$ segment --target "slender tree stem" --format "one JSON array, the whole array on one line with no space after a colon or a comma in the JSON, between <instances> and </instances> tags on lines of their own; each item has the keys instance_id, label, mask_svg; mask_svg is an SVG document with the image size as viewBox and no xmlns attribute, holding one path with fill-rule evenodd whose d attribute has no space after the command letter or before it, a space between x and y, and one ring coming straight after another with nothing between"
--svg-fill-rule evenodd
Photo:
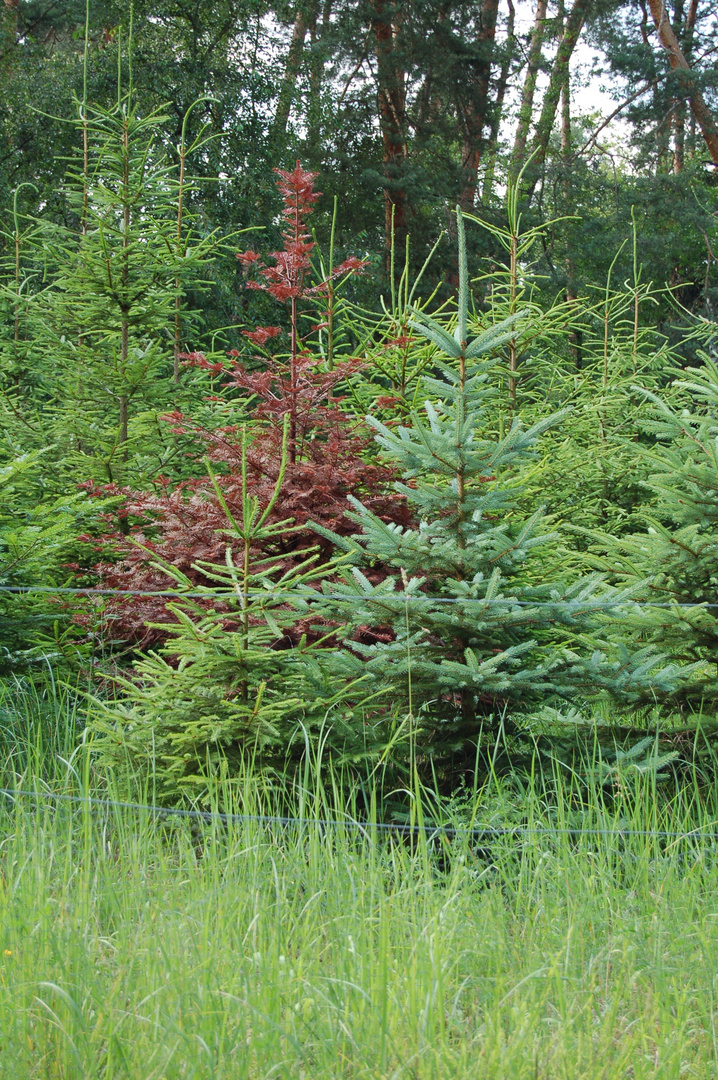
<instances>
[{"instance_id":1,"label":"slender tree stem","mask_svg":"<svg viewBox=\"0 0 718 1080\"><path fill-rule=\"evenodd\" d=\"M125 464L128 459L128 422L129 400L126 387L129 346L128 290L129 286L129 237L131 221L129 170L129 119L125 117L123 128L123 217L122 262L121 278L122 282L122 301L120 359L120 369L119 373L121 390L119 396L119 443L122 448L122 457Z\"/></svg>"},{"instance_id":2,"label":"slender tree stem","mask_svg":"<svg viewBox=\"0 0 718 1080\"><path fill-rule=\"evenodd\" d=\"M510 278L509 315L515 314L518 288L518 236L513 225L510 243ZM509 367L510 371L509 384L509 395L511 408L515 410L517 395L517 352L515 338L512 336L509 346Z\"/></svg>"},{"instance_id":3,"label":"slender tree stem","mask_svg":"<svg viewBox=\"0 0 718 1080\"><path fill-rule=\"evenodd\" d=\"M297 446L297 362L298 344L297 321L298 315L296 297L291 297L291 330L290 363L290 424L288 457L290 464L294 464L296 460Z\"/></svg>"},{"instance_id":4,"label":"slender tree stem","mask_svg":"<svg viewBox=\"0 0 718 1080\"><path fill-rule=\"evenodd\" d=\"M178 385L180 381L180 361L179 356L181 349L181 310L180 281L178 276L175 280L175 301L173 347L173 382ZM178 194L177 211L177 258L181 256L182 239L184 184L186 157L186 150L184 138L184 124L183 126L183 135L180 150L180 160Z\"/></svg>"}]
</instances>

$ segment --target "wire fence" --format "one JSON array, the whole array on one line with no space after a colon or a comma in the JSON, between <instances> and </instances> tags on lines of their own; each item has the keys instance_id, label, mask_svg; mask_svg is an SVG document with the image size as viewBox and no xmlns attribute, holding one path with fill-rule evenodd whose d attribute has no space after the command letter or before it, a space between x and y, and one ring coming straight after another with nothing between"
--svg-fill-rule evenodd
<instances>
[{"instance_id":1,"label":"wire fence","mask_svg":"<svg viewBox=\"0 0 718 1080\"><path fill-rule=\"evenodd\" d=\"M55 792L0 788L0 796L12 801L31 800L37 803L70 804L95 810L114 809L145 813L160 818L186 819L206 823L275 825L282 828L314 826L324 829L357 831L366 836L376 833L396 836L456 839L463 837L479 842L506 837L520 838L550 836L610 838L616 840L635 838L676 842L718 843L718 833L701 827L686 831L644 830L621 827L605 828L574 826L561 827L518 825L498 826L494 825L456 826L435 823L377 822L277 815L247 814L155 805ZM173 599L273 600L330 601L355 605L359 602L411 604L415 603L542 608L571 607L577 615L586 611L647 608L703 610L718 609L718 602L681 603L674 601L638 601L626 597L604 601L583 597L549 600L528 600L511 597L441 597L409 592L335 593L309 589L299 590L268 589L243 591L212 588L151 590L37 585L10 586L0 584L0 593L16 595L45 594L61 596L135 598L147 597Z\"/></svg>"},{"instance_id":2,"label":"wire fence","mask_svg":"<svg viewBox=\"0 0 718 1080\"><path fill-rule=\"evenodd\" d=\"M564 836L577 838L604 837L617 840L631 838L651 839L678 842L683 841L718 842L718 833L703 827L682 831L639 829L622 827L606 828L573 826L561 827L520 825L500 826L489 825L459 826L422 823L356 821L351 818L341 819L236 813L172 807L54 792L34 792L22 789L0 788L0 795L12 801L27 799L37 802L82 805L90 809L116 809L138 811L158 817L187 819L207 823L276 825L282 827L298 826L353 831L369 836L374 832L388 835L461 838L483 841L505 837L518 837Z\"/></svg>"},{"instance_id":3,"label":"wire fence","mask_svg":"<svg viewBox=\"0 0 718 1080\"><path fill-rule=\"evenodd\" d=\"M672 601L653 601L635 600L629 597L606 600L594 600L589 597L563 598L544 600L522 599L511 597L443 597L411 592L337 593L329 593L317 590L277 590L273 589L240 591L233 589L144 590L84 587L22 586L0 585L0 593L19 595L29 594L72 595L90 597L149 597L175 599L262 599L316 601L328 600L355 604L359 601L376 602L398 601L402 603L420 603L457 605L508 606L539 608L582 607L592 610L612 610L628 607L696 611L718 609L718 602L698 601L691 603Z\"/></svg>"}]
</instances>

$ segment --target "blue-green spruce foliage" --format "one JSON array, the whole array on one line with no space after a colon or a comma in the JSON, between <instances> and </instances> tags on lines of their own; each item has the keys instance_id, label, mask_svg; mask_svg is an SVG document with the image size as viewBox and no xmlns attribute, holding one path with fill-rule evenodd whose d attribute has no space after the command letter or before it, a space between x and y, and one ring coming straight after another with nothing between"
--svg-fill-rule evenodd
<instances>
[{"instance_id":1,"label":"blue-green spruce foliage","mask_svg":"<svg viewBox=\"0 0 718 1080\"><path fill-rule=\"evenodd\" d=\"M412 413L410 426L392 429L370 417L379 446L405 478L399 486L418 522L412 529L385 523L355 499L353 518L360 530L352 539L333 538L355 562L340 584L325 585L326 592L338 598L327 602L350 645L344 656L347 670L363 668L366 683L384 691L395 706L400 700L414 714L429 745L457 751L496 726L550 698L609 693L628 703L649 691L664 696L672 691L679 672L652 649L628 650L611 636L607 615L627 602L629 593L609 588L599 574L570 581L549 570L557 561L547 557L559 537L545 528L541 510L526 518L518 507L521 471L532 462L540 435L567 415L559 411L526 429L516 417L507 433L496 436L490 425L496 390L491 380L502 346L509 342L525 312L469 335L469 283L462 215L458 213L460 284L457 321L453 334L432 317L416 312L411 328L436 346L433 376L425 378L425 415ZM393 640L362 645L359 626L391 628ZM390 571L379 584L372 583L366 567Z\"/></svg>"}]
</instances>

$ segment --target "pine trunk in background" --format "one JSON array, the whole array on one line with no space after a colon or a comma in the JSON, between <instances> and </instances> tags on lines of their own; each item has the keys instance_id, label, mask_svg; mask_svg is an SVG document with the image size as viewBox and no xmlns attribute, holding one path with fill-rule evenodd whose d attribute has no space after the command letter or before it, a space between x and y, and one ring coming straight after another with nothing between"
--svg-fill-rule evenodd
<instances>
[{"instance_id":1,"label":"pine trunk in background","mask_svg":"<svg viewBox=\"0 0 718 1080\"><path fill-rule=\"evenodd\" d=\"M563 213L567 216L573 213L573 198L571 176L572 137L571 130L571 100L570 65L566 70L564 82L561 91L561 154ZM565 254L566 284L566 301L573 305L576 303L577 297L574 279L575 274L570 243L570 223L566 221L566 250ZM578 370L582 368L582 344L581 331L575 328L569 336L572 357ZM561 0L560 13L562 20L565 14L563 0Z\"/></svg>"},{"instance_id":2,"label":"pine trunk in background","mask_svg":"<svg viewBox=\"0 0 718 1080\"><path fill-rule=\"evenodd\" d=\"M545 94L533 141L533 153L527 195L530 203L538 179L539 168L544 162L562 91L568 76L570 61L593 0L575 0L568 15L556 56L551 68L549 84Z\"/></svg>"},{"instance_id":3,"label":"pine trunk in background","mask_svg":"<svg viewBox=\"0 0 718 1080\"><path fill-rule=\"evenodd\" d=\"M648 12L645 4L641 2L641 19L639 25L641 39L647 53L653 52L648 30ZM653 65L650 83L652 90L653 112L656 116L661 114L660 88L659 81L656 76L655 65ZM661 125L654 126L657 148L656 154L659 167L665 150L662 144Z\"/></svg>"},{"instance_id":4,"label":"pine trunk in background","mask_svg":"<svg viewBox=\"0 0 718 1080\"><path fill-rule=\"evenodd\" d=\"M478 61L473 67L474 93L470 95L467 108L463 112L463 141L462 162L465 179L460 198L462 210L471 211L474 205L478 183L478 170L484 146L483 133L488 121L490 80L495 41L498 10L498 0L483 0L481 12L480 29L477 37Z\"/></svg>"},{"instance_id":5,"label":"pine trunk in background","mask_svg":"<svg viewBox=\"0 0 718 1080\"><path fill-rule=\"evenodd\" d=\"M488 205L492 194L495 169L499 130L503 114L503 109L511 65L516 51L515 24L515 8L513 0L508 0L509 15L508 14L506 43L497 84L496 100L491 120L488 144L488 162L484 177L482 193L482 202Z\"/></svg>"},{"instance_id":6,"label":"pine trunk in background","mask_svg":"<svg viewBox=\"0 0 718 1080\"><path fill-rule=\"evenodd\" d=\"M698 10L698 0L690 0L690 3L684 28L683 41L683 50L685 58L690 61L693 45L696 21Z\"/></svg>"},{"instance_id":7,"label":"pine trunk in background","mask_svg":"<svg viewBox=\"0 0 718 1080\"><path fill-rule=\"evenodd\" d=\"M718 166L718 126L697 85L694 73L684 54L677 37L669 21L663 0L647 0L662 45L668 52L672 69L678 74L695 119L700 127L714 165Z\"/></svg>"},{"instance_id":8,"label":"pine trunk in background","mask_svg":"<svg viewBox=\"0 0 718 1080\"><path fill-rule=\"evenodd\" d=\"M541 52L545 31L545 24L547 8L547 0L537 0L535 22L529 46L527 66L509 172L510 180L515 180L523 165L525 159L526 145L531 121L536 83L541 60Z\"/></svg>"},{"instance_id":9,"label":"pine trunk in background","mask_svg":"<svg viewBox=\"0 0 718 1080\"><path fill-rule=\"evenodd\" d=\"M316 24L317 4L299 1L296 9L292 35L286 61L284 76L279 93L272 133L277 140L285 136L289 117L294 97L297 78L300 71L306 35L310 27Z\"/></svg>"},{"instance_id":10,"label":"pine trunk in background","mask_svg":"<svg viewBox=\"0 0 718 1080\"><path fill-rule=\"evenodd\" d=\"M679 173L682 169L685 161L686 145L686 134L685 130L686 116L686 99L682 98L677 102L674 117L675 147L674 172ZM691 62L691 57L698 5L698 0L690 0L689 8L683 26L677 29L682 38L683 53L689 63ZM694 150L692 145L693 139L689 137L689 154ZM691 113L691 119L695 128L695 119ZM682 17L682 0L680 0L681 19Z\"/></svg>"},{"instance_id":11,"label":"pine trunk in background","mask_svg":"<svg viewBox=\"0 0 718 1080\"><path fill-rule=\"evenodd\" d=\"M325 59L326 55L325 42L331 19L333 0L324 0L320 23L317 16L309 27L311 49L309 79L310 83L307 120L309 142L310 146L319 146L321 142L322 114L322 104L321 99L325 73Z\"/></svg>"},{"instance_id":12,"label":"pine trunk in background","mask_svg":"<svg viewBox=\"0 0 718 1080\"><path fill-rule=\"evenodd\" d=\"M401 242L406 233L407 198L402 176L404 161L408 155L406 136L406 76L397 58L395 46L396 28L383 0L373 0L372 7L371 27L374 38L377 61L378 91L378 106L382 138L384 171L385 237L386 249L390 252L394 238Z\"/></svg>"},{"instance_id":13,"label":"pine trunk in background","mask_svg":"<svg viewBox=\"0 0 718 1080\"><path fill-rule=\"evenodd\" d=\"M673 171L677 176L683 170L685 154L685 100L677 95L673 101L671 121L673 130ZM678 41L682 37L684 29L684 0L674 0L673 29Z\"/></svg>"}]
</instances>

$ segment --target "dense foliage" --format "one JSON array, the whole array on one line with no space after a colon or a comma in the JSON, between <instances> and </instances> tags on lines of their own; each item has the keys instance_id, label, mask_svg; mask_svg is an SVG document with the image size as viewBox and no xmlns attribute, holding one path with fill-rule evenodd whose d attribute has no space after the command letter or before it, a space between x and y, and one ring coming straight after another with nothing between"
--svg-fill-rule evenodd
<instances>
[{"instance_id":1,"label":"dense foliage","mask_svg":"<svg viewBox=\"0 0 718 1080\"><path fill-rule=\"evenodd\" d=\"M487 769L605 707L622 730L642 731L649 706L666 726L713 719L716 703L713 539L716 464L715 225L714 17L705 5L676 6L670 26L653 9L584 0L552 10L540 0L528 34L492 0L448 4L310 3L246 5L242 0L144 5L61 5L62 11L19 0L1 15L0 80L8 107L0 121L0 485L0 643L4 675L47 663L92 674L95 693L107 699L94 729L105 766L131 774L153 768L165 798L194 793L250 758L275 769L320 745L348 766L417 763L449 783L481 762ZM595 43L630 131L619 154L596 117L576 110L577 47L582 35Z\"/></svg>"}]
</instances>

